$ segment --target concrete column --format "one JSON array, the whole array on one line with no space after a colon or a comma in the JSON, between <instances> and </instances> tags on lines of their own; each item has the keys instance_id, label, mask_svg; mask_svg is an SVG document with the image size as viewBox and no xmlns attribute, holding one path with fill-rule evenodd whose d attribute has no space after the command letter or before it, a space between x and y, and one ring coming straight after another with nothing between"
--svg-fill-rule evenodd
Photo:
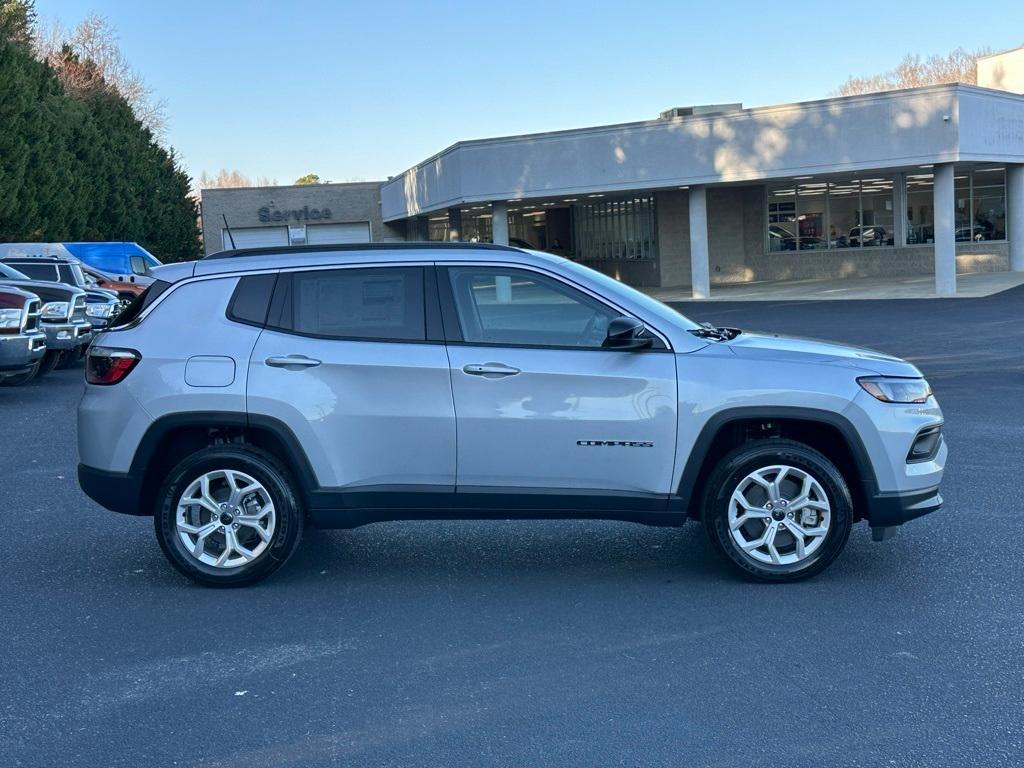
<instances>
[{"instance_id":1,"label":"concrete column","mask_svg":"<svg viewBox=\"0 0 1024 768\"><path fill-rule=\"evenodd\" d=\"M935 286L936 294L940 296L952 296L956 294L955 204L954 191L954 166L950 163L934 165L934 188L933 192L934 214L934 240Z\"/></svg>"},{"instance_id":2,"label":"concrete column","mask_svg":"<svg viewBox=\"0 0 1024 768\"><path fill-rule=\"evenodd\" d=\"M462 218L461 209L457 208L449 208L447 212L449 227L448 240L451 242L457 242L461 241L462 231Z\"/></svg>"},{"instance_id":3,"label":"concrete column","mask_svg":"<svg viewBox=\"0 0 1024 768\"><path fill-rule=\"evenodd\" d=\"M707 212L706 189L703 185L689 187L689 227L691 271L692 297L696 299L708 298L710 294L710 275Z\"/></svg>"},{"instance_id":4,"label":"concrete column","mask_svg":"<svg viewBox=\"0 0 1024 768\"><path fill-rule=\"evenodd\" d=\"M898 173L893 176L893 203L894 209L893 230L894 247L906 246L907 222L906 174Z\"/></svg>"},{"instance_id":5,"label":"concrete column","mask_svg":"<svg viewBox=\"0 0 1024 768\"><path fill-rule=\"evenodd\" d=\"M492 243L499 245L508 245L509 243L507 202L503 201L496 201L491 204L492 220Z\"/></svg>"},{"instance_id":6,"label":"concrete column","mask_svg":"<svg viewBox=\"0 0 1024 768\"><path fill-rule=\"evenodd\" d=\"M1008 164L1006 169L1007 177L1007 235L1009 243L1010 265L1010 270L1016 272L1024 272L1024 164Z\"/></svg>"}]
</instances>

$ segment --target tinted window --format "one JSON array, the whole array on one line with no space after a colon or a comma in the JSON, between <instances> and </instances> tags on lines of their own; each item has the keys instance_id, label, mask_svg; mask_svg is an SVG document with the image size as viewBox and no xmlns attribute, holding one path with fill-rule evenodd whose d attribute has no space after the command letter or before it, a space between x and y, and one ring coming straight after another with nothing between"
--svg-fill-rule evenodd
<instances>
[{"instance_id":1,"label":"tinted window","mask_svg":"<svg viewBox=\"0 0 1024 768\"><path fill-rule=\"evenodd\" d=\"M463 339L468 342L510 344L527 346L600 347L605 339L609 322L619 314L596 300L556 280L529 272L499 268L453 267L448 270Z\"/></svg>"},{"instance_id":2,"label":"tinted window","mask_svg":"<svg viewBox=\"0 0 1024 768\"><path fill-rule=\"evenodd\" d=\"M57 282L58 278L56 266L51 264L26 264L20 263L15 265L16 269L26 275L30 278L35 280L52 281Z\"/></svg>"},{"instance_id":3,"label":"tinted window","mask_svg":"<svg viewBox=\"0 0 1024 768\"><path fill-rule=\"evenodd\" d=\"M83 273L77 264L62 264L58 266L60 281L64 283L81 287L86 285Z\"/></svg>"},{"instance_id":4,"label":"tinted window","mask_svg":"<svg viewBox=\"0 0 1024 768\"><path fill-rule=\"evenodd\" d=\"M394 267L390 268L359 268L302 272L291 273L289 296L281 310L281 319L272 323L303 334L332 338L425 341L423 270L417 267Z\"/></svg>"},{"instance_id":5,"label":"tinted window","mask_svg":"<svg viewBox=\"0 0 1024 768\"><path fill-rule=\"evenodd\" d=\"M228 316L237 321L263 326L266 321L267 313L277 274L244 276L239 281L229 305Z\"/></svg>"},{"instance_id":6,"label":"tinted window","mask_svg":"<svg viewBox=\"0 0 1024 768\"><path fill-rule=\"evenodd\" d=\"M22 280L29 279L27 275L3 263L0 263L0 275L9 279L16 280Z\"/></svg>"}]
</instances>

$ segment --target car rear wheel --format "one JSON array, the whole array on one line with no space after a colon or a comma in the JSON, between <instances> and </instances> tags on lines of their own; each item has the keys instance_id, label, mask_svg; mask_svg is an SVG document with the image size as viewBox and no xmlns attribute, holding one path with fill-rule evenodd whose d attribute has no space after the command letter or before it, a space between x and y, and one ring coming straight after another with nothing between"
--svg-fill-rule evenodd
<instances>
[{"instance_id":1,"label":"car rear wheel","mask_svg":"<svg viewBox=\"0 0 1024 768\"><path fill-rule=\"evenodd\" d=\"M210 586L239 586L254 583L270 575L289 559L301 538L304 516L288 472L272 455L247 445L223 445L207 448L187 458L172 469L158 495L155 522L157 538L164 553L175 568L193 580Z\"/></svg>"},{"instance_id":2,"label":"car rear wheel","mask_svg":"<svg viewBox=\"0 0 1024 768\"><path fill-rule=\"evenodd\" d=\"M844 548L852 525L853 509L849 489L841 473L827 457L806 445L794 441L773 439L746 444L727 454L716 467L706 489L704 512L705 527L713 544L744 576L758 581L773 582L795 581L817 574L830 564Z\"/></svg>"}]
</instances>

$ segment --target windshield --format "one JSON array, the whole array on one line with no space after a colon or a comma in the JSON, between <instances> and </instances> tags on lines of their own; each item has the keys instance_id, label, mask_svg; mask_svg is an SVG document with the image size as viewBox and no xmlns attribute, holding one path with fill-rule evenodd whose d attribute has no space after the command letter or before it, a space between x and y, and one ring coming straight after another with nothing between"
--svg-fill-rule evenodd
<instances>
[{"instance_id":1,"label":"windshield","mask_svg":"<svg viewBox=\"0 0 1024 768\"><path fill-rule=\"evenodd\" d=\"M612 296L625 294L630 300L656 315L663 317L670 313L672 319L686 330L698 329L700 326L671 307L628 285L589 267L568 260L560 259L561 263L570 271L579 273L587 279L598 284L607 289Z\"/></svg>"},{"instance_id":2,"label":"windshield","mask_svg":"<svg viewBox=\"0 0 1024 768\"><path fill-rule=\"evenodd\" d=\"M27 275L0 262L0 276L16 280L32 280Z\"/></svg>"}]
</instances>

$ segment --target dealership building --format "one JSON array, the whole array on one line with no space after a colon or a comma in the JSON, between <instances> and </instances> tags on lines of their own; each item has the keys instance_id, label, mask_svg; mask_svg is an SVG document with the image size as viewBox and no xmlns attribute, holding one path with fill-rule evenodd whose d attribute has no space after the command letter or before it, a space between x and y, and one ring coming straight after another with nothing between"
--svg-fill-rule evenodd
<instances>
[{"instance_id":1,"label":"dealership building","mask_svg":"<svg viewBox=\"0 0 1024 768\"><path fill-rule=\"evenodd\" d=\"M955 294L957 273L1024 269L1024 48L980 60L977 85L950 84L748 109L738 103L674 108L652 120L545 133L458 142L384 182L202 190L202 220L207 254L235 246L451 240L523 244L566 256L636 286L686 288L702 298L719 284L793 279L933 275L939 295Z\"/></svg>"}]
</instances>

